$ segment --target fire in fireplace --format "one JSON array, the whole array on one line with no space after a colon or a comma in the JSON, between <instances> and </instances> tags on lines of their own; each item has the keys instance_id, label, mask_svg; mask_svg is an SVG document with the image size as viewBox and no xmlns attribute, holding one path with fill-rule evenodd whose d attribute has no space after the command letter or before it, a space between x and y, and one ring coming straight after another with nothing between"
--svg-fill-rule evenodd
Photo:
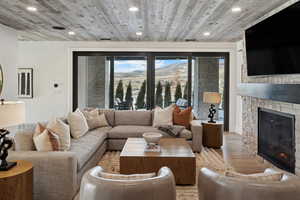
<instances>
[{"instance_id":1,"label":"fire in fireplace","mask_svg":"<svg viewBox=\"0 0 300 200\"><path fill-rule=\"evenodd\" d=\"M258 108L258 155L269 161L276 166L282 169L290 172L295 173L295 151L296 153L295 144L295 116L290 114L284 113L262 108Z\"/></svg>"}]
</instances>

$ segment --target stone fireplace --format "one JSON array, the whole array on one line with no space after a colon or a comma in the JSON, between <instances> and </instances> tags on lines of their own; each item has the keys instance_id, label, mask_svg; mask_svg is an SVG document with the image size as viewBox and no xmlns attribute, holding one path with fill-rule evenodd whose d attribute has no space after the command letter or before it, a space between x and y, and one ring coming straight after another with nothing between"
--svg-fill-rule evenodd
<instances>
[{"instance_id":1,"label":"stone fireplace","mask_svg":"<svg viewBox=\"0 0 300 200\"><path fill-rule=\"evenodd\" d=\"M269 109L275 111L289 114L294 115L295 119L295 150L296 148L295 157L295 171L296 175L300 175L300 103L289 103L282 101L278 101L262 98L252 97L254 96L241 95L242 107L242 132L243 140L248 149L248 151L254 155L258 155L258 108ZM241 50L240 48L242 58L241 75L241 80L240 80L242 84L254 83L287 84L300 84L300 75L287 75L267 76L263 76L251 77L247 76L247 70L245 50L245 45L244 41L240 43Z\"/></svg>"},{"instance_id":2,"label":"stone fireplace","mask_svg":"<svg viewBox=\"0 0 300 200\"><path fill-rule=\"evenodd\" d=\"M258 154L276 166L282 169L290 172L295 174L295 116L290 114L280 112L262 108L258 108Z\"/></svg>"}]
</instances>

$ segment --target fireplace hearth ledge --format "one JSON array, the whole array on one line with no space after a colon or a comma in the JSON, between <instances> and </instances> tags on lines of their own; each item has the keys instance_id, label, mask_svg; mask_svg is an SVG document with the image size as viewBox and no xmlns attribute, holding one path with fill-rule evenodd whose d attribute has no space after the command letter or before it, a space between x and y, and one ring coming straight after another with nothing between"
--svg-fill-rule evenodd
<instances>
[{"instance_id":1,"label":"fireplace hearth ledge","mask_svg":"<svg viewBox=\"0 0 300 200\"><path fill-rule=\"evenodd\" d=\"M242 83L237 85L237 92L239 96L253 97L263 99L276 101L283 102L287 103L300 104L300 84L279 84L259 83Z\"/></svg>"}]
</instances>

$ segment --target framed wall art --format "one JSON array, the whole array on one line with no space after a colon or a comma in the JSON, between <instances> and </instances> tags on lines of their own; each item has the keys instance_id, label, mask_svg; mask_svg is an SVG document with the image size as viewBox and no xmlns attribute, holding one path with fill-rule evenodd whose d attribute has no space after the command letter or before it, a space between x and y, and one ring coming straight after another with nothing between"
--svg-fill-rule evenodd
<instances>
[{"instance_id":1,"label":"framed wall art","mask_svg":"<svg viewBox=\"0 0 300 200\"><path fill-rule=\"evenodd\" d=\"M21 98L33 98L33 69L31 68L19 68L18 71L18 97Z\"/></svg>"}]
</instances>

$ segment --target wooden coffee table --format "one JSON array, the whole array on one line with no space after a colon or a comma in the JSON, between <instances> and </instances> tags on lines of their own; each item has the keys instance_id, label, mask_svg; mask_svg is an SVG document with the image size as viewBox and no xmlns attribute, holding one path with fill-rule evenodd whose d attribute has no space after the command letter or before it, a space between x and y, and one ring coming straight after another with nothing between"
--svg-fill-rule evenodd
<instances>
[{"instance_id":1,"label":"wooden coffee table","mask_svg":"<svg viewBox=\"0 0 300 200\"><path fill-rule=\"evenodd\" d=\"M126 143L121 153L120 158L120 174L127 174L148 173L157 172L161 167L166 166L170 168L175 176L176 184L185 185L191 185L195 184L196 172L196 161L195 156L190 146L185 139L173 138L164 138L160 140L159 144L161 147L161 152L144 152L146 145L146 141L142 138L128 138Z\"/></svg>"}]
</instances>

